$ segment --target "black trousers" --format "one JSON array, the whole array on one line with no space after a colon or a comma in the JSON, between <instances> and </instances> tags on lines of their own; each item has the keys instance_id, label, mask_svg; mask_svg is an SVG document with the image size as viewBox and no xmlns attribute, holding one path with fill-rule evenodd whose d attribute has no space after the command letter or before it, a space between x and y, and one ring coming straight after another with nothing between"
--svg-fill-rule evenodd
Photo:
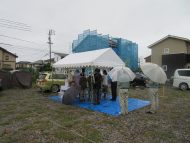
<instances>
[{"instance_id":1,"label":"black trousers","mask_svg":"<svg viewBox=\"0 0 190 143\"><path fill-rule=\"evenodd\" d=\"M101 95L100 88L96 88L98 89L93 89L94 91L94 103L100 102Z\"/></svg>"},{"instance_id":2,"label":"black trousers","mask_svg":"<svg viewBox=\"0 0 190 143\"><path fill-rule=\"evenodd\" d=\"M117 81L115 82L111 82L111 90L112 96L112 100L116 100L117 94Z\"/></svg>"}]
</instances>

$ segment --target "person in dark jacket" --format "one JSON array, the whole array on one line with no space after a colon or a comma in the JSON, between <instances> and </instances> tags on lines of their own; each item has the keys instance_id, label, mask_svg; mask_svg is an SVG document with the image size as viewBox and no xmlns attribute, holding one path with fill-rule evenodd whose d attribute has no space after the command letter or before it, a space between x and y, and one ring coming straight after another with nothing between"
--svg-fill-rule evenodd
<instances>
[{"instance_id":1,"label":"person in dark jacket","mask_svg":"<svg viewBox=\"0 0 190 143\"><path fill-rule=\"evenodd\" d=\"M111 101L116 101L117 95L117 81L112 81L111 77L108 75L108 82L111 83L111 94L112 96Z\"/></svg>"},{"instance_id":2,"label":"person in dark jacket","mask_svg":"<svg viewBox=\"0 0 190 143\"><path fill-rule=\"evenodd\" d=\"M92 76L90 72L89 75L87 78L87 83L88 87L87 85L88 89L88 100L91 101L92 97Z\"/></svg>"},{"instance_id":3,"label":"person in dark jacket","mask_svg":"<svg viewBox=\"0 0 190 143\"><path fill-rule=\"evenodd\" d=\"M116 101L117 95L117 81L112 81L110 77L108 75L108 78L111 83L111 91L112 97L111 101Z\"/></svg>"},{"instance_id":4,"label":"person in dark jacket","mask_svg":"<svg viewBox=\"0 0 190 143\"><path fill-rule=\"evenodd\" d=\"M94 97L95 101L94 99L94 104L100 104L100 101L101 93L100 93L102 81L102 77L100 73L100 69L95 69L94 80L95 84L94 82L94 88L93 86L94 92L95 99Z\"/></svg>"},{"instance_id":5,"label":"person in dark jacket","mask_svg":"<svg viewBox=\"0 0 190 143\"><path fill-rule=\"evenodd\" d=\"M87 80L84 74L85 73L81 73L81 77L79 81L80 89L80 99L81 103L83 101L85 101L85 91L87 87Z\"/></svg>"},{"instance_id":6,"label":"person in dark jacket","mask_svg":"<svg viewBox=\"0 0 190 143\"><path fill-rule=\"evenodd\" d=\"M78 89L75 83L76 82L72 82L70 83L71 87L70 88L66 90L63 96L62 100L62 104L70 105L74 104L77 98L77 96L79 93Z\"/></svg>"},{"instance_id":7,"label":"person in dark jacket","mask_svg":"<svg viewBox=\"0 0 190 143\"><path fill-rule=\"evenodd\" d=\"M75 82L75 86L79 89L77 90L80 90L80 83L79 85L80 77L81 77L80 74L79 70L77 69L74 74L73 79L73 81Z\"/></svg>"}]
</instances>

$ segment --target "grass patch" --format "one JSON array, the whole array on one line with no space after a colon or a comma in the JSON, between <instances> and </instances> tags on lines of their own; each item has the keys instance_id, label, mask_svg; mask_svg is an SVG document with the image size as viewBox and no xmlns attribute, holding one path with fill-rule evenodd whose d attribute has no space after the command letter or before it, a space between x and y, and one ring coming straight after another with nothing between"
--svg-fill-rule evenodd
<instances>
[{"instance_id":1,"label":"grass patch","mask_svg":"<svg viewBox=\"0 0 190 143\"><path fill-rule=\"evenodd\" d=\"M155 130L151 131L148 131L144 133L144 135L146 138L150 138L152 140L156 140L154 141L159 143L162 142L169 142L176 141L177 137L176 139L175 133L174 135L171 131L162 131Z\"/></svg>"},{"instance_id":2,"label":"grass patch","mask_svg":"<svg viewBox=\"0 0 190 143\"><path fill-rule=\"evenodd\" d=\"M15 142L70 142L74 143L82 142L86 143L91 142L121 142L119 141L128 142L190 142L190 120L189 122L190 96L189 91L184 92L176 89L169 88L165 88L165 95L160 97L160 109L156 114L150 115L145 113L145 110L150 107L131 112L126 116L118 117L114 117L88 110L72 106L67 106L51 101L35 89L13 89L1 91L0 100L0 143ZM149 98L146 90L138 90L130 89L130 97L138 98L147 100ZM47 93L47 95L51 93Z\"/></svg>"},{"instance_id":3,"label":"grass patch","mask_svg":"<svg viewBox=\"0 0 190 143\"><path fill-rule=\"evenodd\" d=\"M59 130L59 131L55 133L55 137L59 139L58 140L65 141L74 142L72 141L77 141L77 139L78 137L74 135L70 132L65 131L63 130Z\"/></svg>"}]
</instances>

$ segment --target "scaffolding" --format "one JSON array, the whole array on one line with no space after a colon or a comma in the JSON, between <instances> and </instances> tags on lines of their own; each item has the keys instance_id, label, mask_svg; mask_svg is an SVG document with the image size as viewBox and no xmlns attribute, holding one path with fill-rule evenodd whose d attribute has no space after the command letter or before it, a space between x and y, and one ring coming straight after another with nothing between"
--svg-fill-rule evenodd
<instances>
[{"instance_id":1,"label":"scaffolding","mask_svg":"<svg viewBox=\"0 0 190 143\"><path fill-rule=\"evenodd\" d=\"M86 30L81 34L78 35L78 39L74 40L73 39L72 48L72 52L75 53L87 51L96 50L111 47L121 59L125 62L127 66L133 70L137 70L138 68L138 45L135 43L131 41L121 38L114 38L107 35L98 34L96 30L90 31L89 29L87 30Z\"/></svg>"}]
</instances>

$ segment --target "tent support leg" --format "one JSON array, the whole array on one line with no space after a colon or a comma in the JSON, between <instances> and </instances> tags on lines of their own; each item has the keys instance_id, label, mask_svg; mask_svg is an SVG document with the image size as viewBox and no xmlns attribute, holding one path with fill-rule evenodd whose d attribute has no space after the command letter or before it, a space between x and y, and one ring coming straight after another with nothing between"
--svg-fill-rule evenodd
<instances>
[{"instance_id":1,"label":"tent support leg","mask_svg":"<svg viewBox=\"0 0 190 143\"><path fill-rule=\"evenodd\" d=\"M91 100L90 98L91 102L92 104L93 102L93 97L94 99L93 90L93 80L94 82L93 74L93 67L91 67L91 94L90 92L91 96L90 94Z\"/></svg>"}]
</instances>

